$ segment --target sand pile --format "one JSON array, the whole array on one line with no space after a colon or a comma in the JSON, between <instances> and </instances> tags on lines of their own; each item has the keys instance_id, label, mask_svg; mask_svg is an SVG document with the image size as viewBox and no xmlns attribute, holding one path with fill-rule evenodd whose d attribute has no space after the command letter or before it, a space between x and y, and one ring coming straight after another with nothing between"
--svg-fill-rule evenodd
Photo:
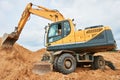
<instances>
[{"instance_id":1,"label":"sand pile","mask_svg":"<svg viewBox=\"0 0 120 80\"><path fill-rule=\"evenodd\" d=\"M76 71L70 74L66 75L64 75L58 72L50 72L43 75L39 75L32 73L32 65L36 62L40 60L42 55L45 51L45 49L42 49L35 52L33 52L17 44L16 43L12 49L4 49L0 48L0 80L120 80L120 53L109 52L107 53L102 53L102 54L107 60L111 60L117 68L119 70L114 71L107 67L105 71L97 70L92 70L89 68L77 68ZM101 55L101 53L99 53L95 55ZM1 43L1 38L0 41Z\"/></svg>"},{"instance_id":2,"label":"sand pile","mask_svg":"<svg viewBox=\"0 0 120 80\"><path fill-rule=\"evenodd\" d=\"M32 71L31 73L32 65L33 63L40 60L41 56L41 54L42 52L43 54L45 49L43 49L36 54L38 55L34 54L33 53L33 52L27 49L26 49L23 47L17 44L16 43L12 49L4 49L0 48L0 65L1 63L0 68L0 80L29 80L33 78L31 78L32 76ZM0 41L1 43L1 38Z\"/></svg>"}]
</instances>

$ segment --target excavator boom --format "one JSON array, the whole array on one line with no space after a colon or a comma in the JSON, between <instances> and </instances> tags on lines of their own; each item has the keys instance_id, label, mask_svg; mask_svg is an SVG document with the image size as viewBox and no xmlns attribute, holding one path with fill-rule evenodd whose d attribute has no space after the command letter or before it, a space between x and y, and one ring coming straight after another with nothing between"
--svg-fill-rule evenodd
<instances>
[{"instance_id":1,"label":"excavator boom","mask_svg":"<svg viewBox=\"0 0 120 80\"><path fill-rule=\"evenodd\" d=\"M22 14L22 15L17 27L16 26L15 31L9 34L5 33L2 38L2 45L0 45L4 48L11 48L15 43L18 39L21 33L21 32L23 29L31 13L32 14L33 14L41 17L52 21L54 22L64 20L64 16L59 12L56 10L52 10L45 8L41 6L37 6L37 8L32 8L33 4L31 3L29 3L26 7ZM44 63L39 62L39 63L34 64L33 71L34 73L39 74L43 74L47 72L52 71L52 68L51 65L52 67L51 63L48 63L44 62L46 63L42 62Z\"/></svg>"},{"instance_id":2,"label":"excavator boom","mask_svg":"<svg viewBox=\"0 0 120 80\"><path fill-rule=\"evenodd\" d=\"M17 27L16 26L15 31L9 34L5 33L2 38L2 42L1 46L4 48L11 48L18 39L21 33L21 32L23 29L31 13L32 14L33 14L41 17L52 21L54 22L64 20L64 17L59 11L55 10L51 10L41 6L37 6L37 8L32 8L33 4L31 3L29 3L26 7L22 14L22 15Z\"/></svg>"}]
</instances>

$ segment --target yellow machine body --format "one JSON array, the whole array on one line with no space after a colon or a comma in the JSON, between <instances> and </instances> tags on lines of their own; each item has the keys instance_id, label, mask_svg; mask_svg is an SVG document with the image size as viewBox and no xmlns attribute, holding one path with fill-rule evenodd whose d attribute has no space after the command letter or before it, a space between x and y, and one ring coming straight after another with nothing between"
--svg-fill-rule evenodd
<instances>
[{"instance_id":1,"label":"yellow machine body","mask_svg":"<svg viewBox=\"0 0 120 80\"><path fill-rule=\"evenodd\" d=\"M93 51L92 52L102 51L106 50L104 51L115 49L115 41L112 34L111 30L109 26L105 26L101 25L89 27L83 30L75 30L75 27L72 21L73 20L68 19L66 20L55 23L54 24L59 26L60 24L62 25L61 28L62 32L61 30L61 35L55 35L52 37L52 35L49 39L50 29L48 29L47 42L46 46L48 47L48 50L57 51L62 49L63 50L70 50L74 51L78 50L78 52L89 52ZM69 27L65 28L67 27L63 24L66 22L67 22ZM65 34L67 31L68 28L68 32L69 31L67 35ZM59 37L61 36L61 38L55 39L55 38ZM48 28L51 28L52 24L54 28L54 26L52 23L51 26ZM52 41L48 41L52 38L53 39ZM90 49L92 48L95 50ZM54 30L53 32L55 33Z\"/></svg>"}]
</instances>

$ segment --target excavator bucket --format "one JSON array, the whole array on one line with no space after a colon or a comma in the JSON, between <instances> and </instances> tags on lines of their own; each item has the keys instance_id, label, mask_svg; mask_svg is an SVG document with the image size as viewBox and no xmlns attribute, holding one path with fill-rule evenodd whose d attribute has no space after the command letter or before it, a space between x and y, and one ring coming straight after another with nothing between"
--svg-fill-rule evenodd
<instances>
[{"instance_id":1,"label":"excavator bucket","mask_svg":"<svg viewBox=\"0 0 120 80\"><path fill-rule=\"evenodd\" d=\"M35 63L33 67L32 72L36 74L42 75L46 73L51 72L53 70L52 65L51 63L47 62L38 62L40 63Z\"/></svg>"},{"instance_id":2,"label":"excavator bucket","mask_svg":"<svg viewBox=\"0 0 120 80\"><path fill-rule=\"evenodd\" d=\"M1 46L4 48L11 48L17 40L17 39L13 33L9 34L5 33L2 38L2 41Z\"/></svg>"}]
</instances>

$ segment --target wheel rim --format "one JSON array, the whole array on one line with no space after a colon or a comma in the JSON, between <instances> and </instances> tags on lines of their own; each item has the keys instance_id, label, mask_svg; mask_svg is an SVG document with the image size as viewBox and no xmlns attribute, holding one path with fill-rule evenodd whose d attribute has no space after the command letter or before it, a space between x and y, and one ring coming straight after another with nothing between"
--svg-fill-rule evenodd
<instances>
[{"instance_id":1,"label":"wheel rim","mask_svg":"<svg viewBox=\"0 0 120 80\"><path fill-rule=\"evenodd\" d=\"M99 65L100 67L104 66L104 61L103 60L99 60Z\"/></svg>"},{"instance_id":2,"label":"wheel rim","mask_svg":"<svg viewBox=\"0 0 120 80\"><path fill-rule=\"evenodd\" d=\"M65 58L64 65L66 69L70 69L72 65L72 63L71 59L67 58L66 60Z\"/></svg>"}]
</instances>

